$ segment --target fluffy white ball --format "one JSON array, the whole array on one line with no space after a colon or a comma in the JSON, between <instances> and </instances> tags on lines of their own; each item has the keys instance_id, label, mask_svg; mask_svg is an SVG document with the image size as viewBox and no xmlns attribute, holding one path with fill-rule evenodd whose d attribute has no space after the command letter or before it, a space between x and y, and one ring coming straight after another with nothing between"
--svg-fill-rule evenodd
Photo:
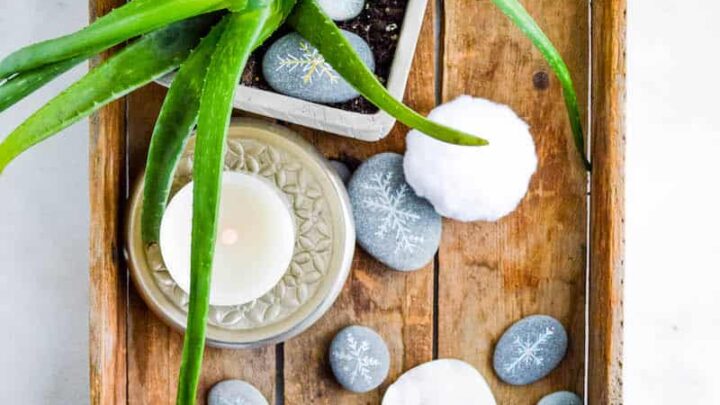
<instances>
[{"instance_id":1,"label":"fluffy white ball","mask_svg":"<svg viewBox=\"0 0 720 405\"><path fill-rule=\"evenodd\" d=\"M428 115L431 120L489 140L488 146L474 147L452 145L438 141L416 130L410 131L407 137L407 149L404 160L404 169L407 181L418 195L428 199L440 215L462 221L495 221L514 211L527 192L530 180L537 168L537 159L534 142L528 125L507 106L479 98L463 96L437 107Z\"/></svg>"}]
</instances>

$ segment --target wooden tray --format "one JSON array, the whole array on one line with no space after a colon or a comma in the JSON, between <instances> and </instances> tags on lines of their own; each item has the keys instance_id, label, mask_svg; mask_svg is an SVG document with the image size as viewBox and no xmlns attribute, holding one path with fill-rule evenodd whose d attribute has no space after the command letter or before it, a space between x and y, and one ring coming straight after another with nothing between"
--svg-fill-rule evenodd
<instances>
[{"instance_id":1,"label":"wooden tray","mask_svg":"<svg viewBox=\"0 0 720 405\"><path fill-rule=\"evenodd\" d=\"M517 212L500 222L467 224L445 221L442 245L435 263L422 271L406 274L389 271L358 250L353 273L337 303L322 320L304 334L281 345L253 351L207 350L202 379L202 393L219 379L243 378L258 386L269 399L279 404L379 404L384 388L405 370L435 358L459 358L474 364L488 380L500 404L535 404L542 395L562 388L585 394L591 404L622 404L621 384L623 235L624 98L625 58L624 54L625 0L574 0L523 0L567 60L583 100L590 100L593 173L588 179L574 150L559 85L529 41L498 12L489 0L430 1L405 101L425 114L438 103L466 93L508 103L531 124L541 160L530 191ZM150 85L94 116L91 127L90 183L92 216L90 253L91 301L90 328L91 400L93 404L173 404L183 338L152 315L132 287L122 257L122 216L130 185L142 169L151 130L165 92L158 85ZM567 326L571 340L568 355L557 370L541 381L525 387L512 387L497 380L491 367L493 345L505 328L518 319L537 312L555 316ZM329 340L337 330L351 322L372 326L387 339L392 356L391 376L381 389L359 396L344 391L333 381L324 357ZM347 156L361 160L381 151L403 151L406 128L398 126L385 141L369 144L294 127L329 157ZM90 0L92 16L102 15L123 0Z\"/></svg>"}]
</instances>

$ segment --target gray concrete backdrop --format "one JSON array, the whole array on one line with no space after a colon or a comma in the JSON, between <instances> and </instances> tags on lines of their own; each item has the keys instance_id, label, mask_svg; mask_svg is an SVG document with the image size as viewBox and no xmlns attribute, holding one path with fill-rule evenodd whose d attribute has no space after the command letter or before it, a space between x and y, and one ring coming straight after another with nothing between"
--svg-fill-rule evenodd
<instances>
[{"instance_id":1,"label":"gray concrete backdrop","mask_svg":"<svg viewBox=\"0 0 720 405\"><path fill-rule=\"evenodd\" d=\"M18 159L0 177L0 403L33 405L48 404L88 404L88 337L87 316L88 312L87 241L88 216L87 187L87 124L83 121ZM0 57L22 45L66 33L85 25L88 17L87 2L83 0L50 1L46 0L0 0ZM0 139L5 136L46 100L82 74L83 67L62 78L0 116Z\"/></svg>"}]
</instances>

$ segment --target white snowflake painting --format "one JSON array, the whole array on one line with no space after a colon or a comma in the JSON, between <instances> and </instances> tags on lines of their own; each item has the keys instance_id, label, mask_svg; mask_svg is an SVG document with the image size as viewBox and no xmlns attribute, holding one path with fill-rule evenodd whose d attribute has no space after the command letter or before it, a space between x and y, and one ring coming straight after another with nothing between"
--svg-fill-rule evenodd
<instances>
[{"instance_id":1,"label":"white snowflake painting","mask_svg":"<svg viewBox=\"0 0 720 405\"><path fill-rule=\"evenodd\" d=\"M383 239L394 236L395 242L395 253L413 253L424 240L423 236L413 235L410 226L420 219L419 215L405 208L406 200L410 195L410 190L407 184L403 183L397 189L393 189L393 173L375 173L361 187L372 194L361 202L364 207L375 213L380 214L380 223L375 233L378 238Z\"/></svg>"},{"instance_id":2,"label":"white snowflake painting","mask_svg":"<svg viewBox=\"0 0 720 405\"><path fill-rule=\"evenodd\" d=\"M326 62L324 57L320 54L318 50L311 46L307 41L301 40L299 44L299 55L289 53L284 56L278 55L279 65L276 70L277 72L286 68L288 72L292 72L297 69L301 69L305 74L303 77L303 82L305 85L312 84L314 78L329 80L333 84L338 82L339 77L330 65Z\"/></svg>"},{"instance_id":3,"label":"white snowflake painting","mask_svg":"<svg viewBox=\"0 0 720 405\"><path fill-rule=\"evenodd\" d=\"M380 365L380 361L369 355L370 345L368 341L364 340L358 341L352 333L347 333L346 338L346 343L345 348L333 351L333 356L343 362L342 370L349 375L351 384L355 382L358 378L362 378L366 384L372 384L372 379L371 372Z\"/></svg>"},{"instance_id":4,"label":"white snowflake painting","mask_svg":"<svg viewBox=\"0 0 720 405\"><path fill-rule=\"evenodd\" d=\"M513 343L516 356L514 360L505 367L505 372L512 373L521 367L530 366L530 365L539 367L543 365L545 360L540 354L543 345L547 343L550 337L554 335L554 331L548 326L544 331L538 334L535 338L525 339L521 339L520 336L516 336Z\"/></svg>"}]
</instances>

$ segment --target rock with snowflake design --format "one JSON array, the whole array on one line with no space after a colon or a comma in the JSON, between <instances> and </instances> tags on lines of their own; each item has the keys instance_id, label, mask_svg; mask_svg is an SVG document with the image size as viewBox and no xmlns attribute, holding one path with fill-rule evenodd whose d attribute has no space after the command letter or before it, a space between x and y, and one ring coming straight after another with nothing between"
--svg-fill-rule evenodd
<instances>
[{"instance_id":1,"label":"rock with snowflake design","mask_svg":"<svg viewBox=\"0 0 720 405\"><path fill-rule=\"evenodd\" d=\"M263 58L262 67L264 78L273 89L280 93L313 102L324 103L338 103L348 101L359 96L358 92L337 73L325 60L319 51L297 33L291 33L282 37L272 44ZM357 35L343 30L343 33L368 67L374 71L375 67L374 56L367 42Z\"/></svg>"},{"instance_id":2,"label":"rock with snowflake design","mask_svg":"<svg viewBox=\"0 0 720 405\"><path fill-rule=\"evenodd\" d=\"M542 379L555 369L565 356L568 344L568 338L565 329L561 323L552 317L544 315L534 315L525 318L512 325L501 337L495 347L493 366L496 373L500 379L509 384L516 385L526 385Z\"/></svg>"},{"instance_id":3,"label":"rock with snowflake design","mask_svg":"<svg viewBox=\"0 0 720 405\"><path fill-rule=\"evenodd\" d=\"M339 384L349 391L360 393L371 391L381 385L388 375L390 360L389 352L386 343L374 330L361 326L349 326L340 331L334 338L329 349L329 362L333 373Z\"/></svg>"},{"instance_id":4,"label":"rock with snowflake design","mask_svg":"<svg viewBox=\"0 0 720 405\"><path fill-rule=\"evenodd\" d=\"M247 382L239 380L226 380L215 384L208 394L207 405L268 405L268 402L259 390Z\"/></svg>"},{"instance_id":5,"label":"rock with snowflake design","mask_svg":"<svg viewBox=\"0 0 720 405\"><path fill-rule=\"evenodd\" d=\"M362 248L379 261L393 269L401 271L412 271L422 268L432 260L439 247L442 230L442 221L440 216L428 201L417 196L405 180L403 169L403 156L393 153L382 153L369 159L358 168L350 181L348 188L356 226L357 239Z\"/></svg>"},{"instance_id":6,"label":"rock with snowflake design","mask_svg":"<svg viewBox=\"0 0 720 405\"><path fill-rule=\"evenodd\" d=\"M548 395L544 397L539 401L537 405L583 405L583 401L579 396L574 393L567 391L560 391Z\"/></svg>"}]
</instances>

